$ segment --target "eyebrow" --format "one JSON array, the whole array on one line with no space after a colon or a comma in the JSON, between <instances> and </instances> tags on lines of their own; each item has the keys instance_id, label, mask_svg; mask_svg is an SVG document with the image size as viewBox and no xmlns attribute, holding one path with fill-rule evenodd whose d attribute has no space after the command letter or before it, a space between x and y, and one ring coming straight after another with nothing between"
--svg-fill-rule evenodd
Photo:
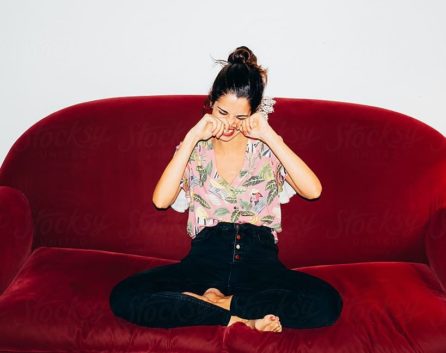
<instances>
[{"instance_id":1,"label":"eyebrow","mask_svg":"<svg viewBox=\"0 0 446 353\"><path fill-rule=\"evenodd\" d=\"M217 106L219 109L226 113L229 113L227 111L223 109L219 106ZM239 117L248 117L248 115L236 115Z\"/></svg>"}]
</instances>

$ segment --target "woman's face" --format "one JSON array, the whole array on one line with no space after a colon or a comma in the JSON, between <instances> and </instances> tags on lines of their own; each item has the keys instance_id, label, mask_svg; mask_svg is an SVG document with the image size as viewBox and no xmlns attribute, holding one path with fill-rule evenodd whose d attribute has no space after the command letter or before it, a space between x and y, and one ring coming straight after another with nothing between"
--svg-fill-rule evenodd
<instances>
[{"instance_id":1,"label":"woman's face","mask_svg":"<svg viewBox=\"0 0 446 353\"><path fill-rule=\"evenodd\" d=\"M222 120L225 120L229 122L230 129L224 131L224 132L219 139L223 141L229 141L235 138L238 134L242 133L238 129L241 124L241 121L248 118L251 114L250 113L251 110L249 102L246 97L236 97L236 95L231 93L223 95L213 104L212 109L212 115Z\"/></svg>"}]
</instances>

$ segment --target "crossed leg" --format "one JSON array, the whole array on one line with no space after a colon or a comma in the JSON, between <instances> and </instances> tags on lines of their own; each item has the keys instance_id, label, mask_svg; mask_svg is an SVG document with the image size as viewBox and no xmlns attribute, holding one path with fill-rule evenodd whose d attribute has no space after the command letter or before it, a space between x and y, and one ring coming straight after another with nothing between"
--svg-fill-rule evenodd
<instances>
[{"instance_id":1,"label":"crossed leg","mask_svg":"<svg viewBox=\"0 0 446 353\"><path fill-rule=\"evenodd\" d=\"M332 325L339 317L342 310L343 301L338 291L332 285L320 278L304 272L283 268L266 272L255 270L251 272L251 280L241 284L241 286L233 291L235 294L226 296L216 288L210 288L202 295L198 295L188 292L184 292L205 301L212 302L230 311L233 316L251 319L273 314L280 318L277 322L285 327L294 328L314 328Z\"/></svg>"},{"instance_id":2,"label":"crossed leg","mask_svg":"<svg viewBox=\"0 0 446 353\"><path fill-rule=\"evenodd\" d=\"M200 325L227 325L231 316L230 312L215 305L181 293L182 291L203 292L205 288L197 281L196 274L179 263L168 265L158 266L132 275L115 284L110 293L109 300L109 305L114 315L141 326L167 328Z\"/></svg>"},{"instance_id":3,"label":"crossed leg","mask_svg":"<svg viewBox=\"0 0 446 353\"><path fill-rule=\"evenodd\" d=\"M321 327L332 324L339 316L342 306L342 300L338 292L327 282L303 272L288 270L277 271L268 276L258 272L258 278L247 286L248 290L235 291L232 295L225 295L215 287L208 288L212 281L203 280L201 274L193 271L179 263L170 265L160 266L134 274L115 285L110 294L110 306L114 314L139 325L154 327L175 327L199 325L222 325L229 326L239 321L260 331L280 332L282 327L299 328Z\"/></svg>"},{"instance_id":4,"label":"crossed leg","mask_svg":"<svg viewBox=\"0 0 446 353\"><path fill-rule=\"evenodd\" d=\"M278 315L283 326L291 328L314 328L332 325L339 317L342 310L343 302L339 293L332 285L320 278L301 271L282 269L268 273L259 273L248 286L246 290L239 291L233 296L230 307L231 313L242 317L259 317L267 313Z\"/></svg>"},{"instance_id":5,"label":"crossed leg","mask_svg":"<svg viewBox=\"0 0 446 353\"><path fill-rule=\"evenodd\" d=\"M255 319L245 319L235 315L232 315L229 321L227 326L231 326L233 324L237 322L241 322L253 329L260 331L264 331L281 332L282 328L279 317L275 315L271 314L266 314L263 318ZM230 311L232 299L234 295L230 295L226 296L217 288L213 288L209 288L201 295L191 292L183 292L181 293L189 295L218 306Z\"/></svg>"},{"instance_id":6,"label":"crossed leg","mask_svg":"<svg viewBox=\"0 0 446 353\"><path fill-rule=\"evenodd\" d=\"M277 328L276 317L272 315L267 315L257 320L250 320L230 314L226 304L220 305L228 298L223 298L218 289L207 291L198 274L182 264L176 264L160 266L136 273L120 281L112 288L109 298L109 304L112 311L115 315L128 321L142 326L167 328L200 325L220 325L229 326L238 321L245 323L249 327L262 331L272 331ZM206 296L193 294L206 292Z\"/></svg>"}]
</instances>

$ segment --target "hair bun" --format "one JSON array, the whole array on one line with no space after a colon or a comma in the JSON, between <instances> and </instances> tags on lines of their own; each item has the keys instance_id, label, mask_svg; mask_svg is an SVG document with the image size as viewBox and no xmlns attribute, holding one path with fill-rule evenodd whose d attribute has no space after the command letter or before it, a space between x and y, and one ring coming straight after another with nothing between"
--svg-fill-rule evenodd
<instances>
[{"instance_id":1,"label":"hair bun","mask_svg":"<svg viewBox=\"0 0 446 353\"><path fill-rule=\"evenodd\" d=\"M236 48L229 56L227 61L231 64L246 64L254 66L257 66L257 59L253 52L248 48L246 46L243 46Z\"/></svg>"},{"instance_id":2,"label":"hair bun","mask_svg":"<svg viewBox=\"0 0 446 353\"><path fill-rule=\"evenodd\" d=\"M263 92L268 80L267 69L257 63L257 58L251 50L245 46L239 46L228 56L228 60L213 60L217 63L223 66L214 81L205 103L204 108L212 108L213 104L222 96L226 94L233 94L238 98L245 97L248 101L252 112L256 111L261 103Z\"/></svg>"}]
</instances>

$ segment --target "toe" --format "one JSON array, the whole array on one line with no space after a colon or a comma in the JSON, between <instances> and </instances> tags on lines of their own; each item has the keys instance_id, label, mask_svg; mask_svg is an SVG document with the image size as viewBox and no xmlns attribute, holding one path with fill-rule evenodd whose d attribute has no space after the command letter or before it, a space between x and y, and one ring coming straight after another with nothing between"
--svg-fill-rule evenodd
<instances>
[{"instance_id":1,"label":"toe","mask_svg":"<svg viewBox=\"0 0 446 353\"><path fill-rule=\"evenodd\" d=\"M266 325L265 326L266 330L271 331L276 331L278 329L279 325L275 322L270 322Z\"/></svg>"}]
</instances>

